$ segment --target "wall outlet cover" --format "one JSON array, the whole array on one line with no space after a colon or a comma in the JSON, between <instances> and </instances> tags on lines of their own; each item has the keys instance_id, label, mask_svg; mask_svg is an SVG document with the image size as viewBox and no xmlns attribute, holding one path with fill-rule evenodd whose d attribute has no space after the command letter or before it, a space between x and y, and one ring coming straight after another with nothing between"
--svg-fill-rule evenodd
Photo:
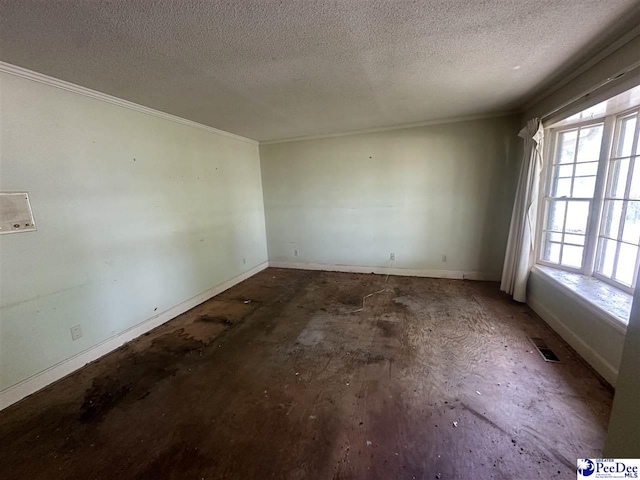
<instances>
[{"instance_id":1,"label":"wall outlet cover","mask_svg":"<svg viewBox=\"0 0 640 480\"><path fill-rule=\"evenodd\" d=\"M73 341L77 340L82 337L82 332L81 327L80 325L76 325L72 327L71 328L71 336Z\"/></svg>"}]
</instances>

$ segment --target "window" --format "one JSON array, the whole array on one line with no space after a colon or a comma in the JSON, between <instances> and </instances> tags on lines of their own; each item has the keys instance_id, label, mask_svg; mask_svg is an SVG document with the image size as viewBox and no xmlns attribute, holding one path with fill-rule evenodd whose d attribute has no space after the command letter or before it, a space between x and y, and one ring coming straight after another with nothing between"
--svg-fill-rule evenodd
<instances>
[{"instance_id":1,"label":"window","mask_svg":"<svg viewBox=\"0 0 640 480\"><path fill-rule=\"evenodd\" d=\"M640 128L639 109L620 114L550 130L551 146L548 152L548 163L545 169L546 178L542 200L542 215L538 259L539 263L596 277L629 292L634 288L638 269L640 242L640 151L638 137Z\"/></svg>"},{"instance_id":2,"label":"window","mask_svg":"<svg viewBox=\"0 0 640 480\"><path fill-rule=\"evenodd\" d=\"M608 178L604 201L602 223L598 240L598 253L596 267L596 276L611 280L629 288L635 288L635 280L638 269L638 252L640 241L640 161L636 161L638 157L638 111L617 118L614 146L608 167Z\"/></svg>"},{"instance_id":3,"label":"window","mask_svg":"<svg viewBox=\"0 0 640 480\"><path fill-rule=\"evenodd\" d=\"M546 262L575 269L582 269L589 214L592 207L603 133L603 122L557 132L555 147L551 169L551 183L549 191L545 198L546 221L543 227L543 240L542 259Z\"/></svg>"}]
</instances>

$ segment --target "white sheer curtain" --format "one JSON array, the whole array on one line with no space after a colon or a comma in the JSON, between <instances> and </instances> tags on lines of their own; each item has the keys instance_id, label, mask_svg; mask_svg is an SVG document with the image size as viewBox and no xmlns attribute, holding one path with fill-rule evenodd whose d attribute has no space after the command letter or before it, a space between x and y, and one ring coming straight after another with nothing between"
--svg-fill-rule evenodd
<instances>
[{"instance_id":1,"label":"white sheer curtain","mask_svg":"<svg viewBox=\"0 0 640 480\"><path fill-rule=\"evenodd\" d=\"M538 196L540 184L540 175L542 167L543 129L542 124L538 118L528 121L526 126L518 133L524 140L524 152L513 209L500 289L513 296L514 300L521 302L526 302L526 286L530 270L534 260L534 245L538 207Z\"/></svg>"}]
</instances>

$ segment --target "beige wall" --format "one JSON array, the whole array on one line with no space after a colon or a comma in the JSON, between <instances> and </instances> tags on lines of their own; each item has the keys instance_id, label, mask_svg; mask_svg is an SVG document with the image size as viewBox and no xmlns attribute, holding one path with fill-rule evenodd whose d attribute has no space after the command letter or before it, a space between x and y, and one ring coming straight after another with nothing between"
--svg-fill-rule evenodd
<instances>
[{"instance_id":1,"label":"beige wall","mask_svg":"<svg viewBox=\"0 0 640 480\"><path fill-rule=\"evenodd\" d=\"M640 413L639 409L640 389L640 289L637 288L635 294L624 346L617 386L604 453L607 457L620 458L640 458Z\"/></svg>"},{"instance_id":2,"label":"beige wall","mask_svg":"<svg viewBox=\"0 0 640 480\"><path fill-rule=\"evenodd\" d=\"M509 116L442 125L265 145L260 147L269 255L270 261L287 263L375 267L389 267L390 252L395 254L394 268L430 272L440 276L463 276L498 279L501 273L519 160L518 124Z\"/></svg>"},{"instance_id":3,"label":"beige wall","mask_svg":"<svg viewBox=\"0 0 640 480\"><path fill-rule=\"evenodd\" d=\"M620 365L625 343L625 337L620 331L607 324L598 316L584 307L577 301L541 274L534 273L530 278L528 289L528 301L537 313L548 323L570 344L611 384L617 385ZM535 117L543 117L554 111L551 121L558 121L615 95L640 83L637 69L615 80L611 80L640 62L640 36L633 37L633 33L624 37L629 41L617 44L618 48L610 47L608 55L602 55L589 62L585 68L578 68L559 79L560 83L552 87L527 108L522 117L523 121ZM634 27L637 34L637 27L634 23Z\"/></svg>"},{"instance_id":4,"label":"beige wall","mask_svg":"<svg viewBox=\"0 0 640 480\"><path fill-rule=\"evenodd\" d=\"M616 385L625 338L625 334L620 329L613 326L596 313L594 309L590 309L545 275L534 269L531 274L528 282L527 301L533 310L541 317L560 335L604 378L612 385Z\"/></svg>"},{"instance_id":5,"label":"beige wall","mask_svg":"<svg viewBox=\"0 0 640 480\"><path fill-rule=\"evenodd\" d=\"M0 391L93 346L267 260L258 145L156 117L7 74L0 74L0 191L29 191L37 228L36 232L0 235ZM83 338L72 342L69 328L77 324L82 326Z\"/></svg>"}]
</instances>

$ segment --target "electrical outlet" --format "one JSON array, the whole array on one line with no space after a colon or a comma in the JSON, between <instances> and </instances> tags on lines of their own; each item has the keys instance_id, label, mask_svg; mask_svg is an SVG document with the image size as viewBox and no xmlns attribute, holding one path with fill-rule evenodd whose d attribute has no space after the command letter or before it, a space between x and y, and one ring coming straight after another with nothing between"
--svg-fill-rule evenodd
<instances>
[{"instance_id":1,"label":"electrical outlet","mask_svg":"<svg viewBox=\"0 0 640 480\"><path fill-rule=\"evenodd\" d=\"M299 256L299 251L298 249L294 249L294 256L297 257Z\"/></svg>"},{"instance_id":2,"label":"electrical outlet","mask_svg":"<svg viewBox=\"0 0 640 480\"><path fill-rule=\"evenodd\" d=\"M395 260L395 253L390 253L389 259L391 260Z\"/></svg>"},{"instance_id":3,"label":"electrical outlet","mask_svg":"<svg viewBox=\"0 0 640 480\"><path fill-rule=\"evenodd\" d=\"M73 341L77 340L82 337L82 332L81 327L80 325L76 325L72 327L71 326L70 332L71 330L71 336Z\"/></svg>"},{"instance_id":4,"label":"electrical outlet","mask_svg":"<svg viewBox=\"0 0 640 480\"><path fill-rule=\"evenodd\" d=\"M442 255L442 262L447 262L447 257L446 255Z\"/></svg>"}]
</instances>

